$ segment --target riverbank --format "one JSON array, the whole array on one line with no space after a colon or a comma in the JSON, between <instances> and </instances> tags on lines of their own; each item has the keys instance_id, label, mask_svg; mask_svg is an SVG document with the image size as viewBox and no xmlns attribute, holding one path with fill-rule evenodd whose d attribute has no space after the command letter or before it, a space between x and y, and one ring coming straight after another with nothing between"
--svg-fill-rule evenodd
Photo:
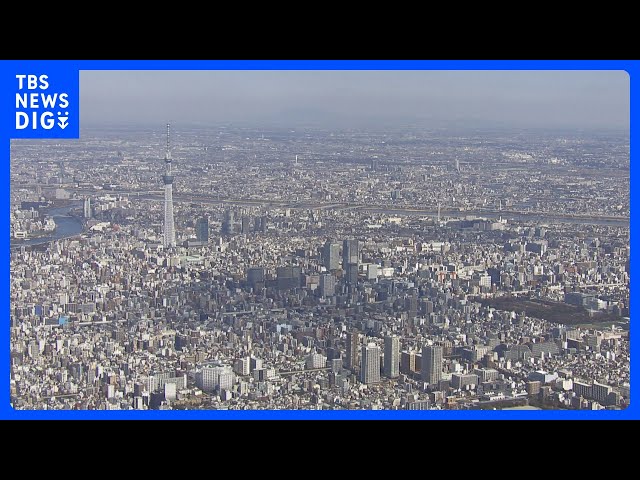
<instances>
[{"instance_id":1,"label":"riverbank","mask_svg":"<svg viewBox=\"0 0 640 480\"><path fill-rule=\"evenodd\" d=\"M66 201L61 205L59 203L47 209L43 209L42 214L51 217L56 224L56 228L51 234L20 240L10 239L10 248L18 248L24 246L28 246L39 245L64 238L76 236L84 231L84 225L81 219L71 214L71 210L78 208L80 201Z\"/></svg>"}]
</instances>

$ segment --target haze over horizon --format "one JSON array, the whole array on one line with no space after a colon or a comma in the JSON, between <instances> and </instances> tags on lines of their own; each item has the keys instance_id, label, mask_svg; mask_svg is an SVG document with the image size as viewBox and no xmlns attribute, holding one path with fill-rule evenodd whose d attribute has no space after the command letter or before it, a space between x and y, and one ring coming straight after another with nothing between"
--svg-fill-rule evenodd
<instances>
[{"instance_id":1,"label":"haze over horizon","mask_svg":"<svg viewBox=\"0 0 640 480\"><path fill-rule=\"evenodd\" d=\"M80 85L81 126L151 124L168 121L192 125L234 123L253 126L362 128L414 124L427 128L533 128L629 130L630 104L629 75L623 71L360 71L353 70L300 71L82 71Z\"/></svg>"}]
</instances>

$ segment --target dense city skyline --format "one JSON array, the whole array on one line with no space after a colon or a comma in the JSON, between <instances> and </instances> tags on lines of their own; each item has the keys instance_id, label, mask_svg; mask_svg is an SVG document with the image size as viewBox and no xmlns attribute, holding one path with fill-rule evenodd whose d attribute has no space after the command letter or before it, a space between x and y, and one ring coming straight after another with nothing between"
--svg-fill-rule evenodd
<instances>
[{"instance_id":1,"label":"dense city skyline","mask_svg":"<svg viewBox=\"0 0 640 480\"><path fill-rule=\"evenodd\" d=\"M620 410L630 403L630 229L629 136L624 127L628 109L628 80L616 72L475 72L485 79L456 100L448 94L463 93L462 72L383 72L372 84L349 84L368 72L262 72L221 75L217 72L82 72L84 124L78 141L14 140L11 146L10 404L17 410L478 410L513 409ZM306 112L294 129L295 114L279 126L271 114L289 102ZM306 121L320 102L327 107L338 98L344 100L340 112ZM474 118L479 128L460 127L490 103L500 123L483 114ZM417 115L429 109L442 125L427 129ZM431 96L421 97L414 90L439 75ZM258 80L265 103L243 95ZM175 92L191 81L188 100ZM228 121L211 126L212 110ZM514 115L527 113L518 130ZM234 124L233 114L254 121ZM212 88L225 92L211 103ZM305 104L311 91L325 93ZM311 83L290 83L297 74ZM597 130L581 132L578 121ZM390 96L373 101L383 88Z\"/></svg>"}]
</instances>

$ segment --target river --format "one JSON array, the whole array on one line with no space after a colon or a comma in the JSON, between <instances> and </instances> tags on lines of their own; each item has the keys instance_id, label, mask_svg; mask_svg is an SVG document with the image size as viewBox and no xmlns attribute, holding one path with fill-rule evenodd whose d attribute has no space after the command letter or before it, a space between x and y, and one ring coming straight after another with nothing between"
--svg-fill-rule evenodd
<instances>
[{"instance_id":1,"label":"river","mask_svg":"<svg viewBox=\"0 0 640 480\"><path fill-rule=\"evenodd\" d=\"M46 215L52 217L56 225L56 229L51 236L33 238L23 241L11 241L11 247L16 248L22 246L27 246L43 244L56 240L77 235L83 232L83 225L81 220L75 217L70 216L69 213L73 208L77 208L79 202L75 202L68 206L48 209L43 212Z\"/></svg>"}]
</instances>

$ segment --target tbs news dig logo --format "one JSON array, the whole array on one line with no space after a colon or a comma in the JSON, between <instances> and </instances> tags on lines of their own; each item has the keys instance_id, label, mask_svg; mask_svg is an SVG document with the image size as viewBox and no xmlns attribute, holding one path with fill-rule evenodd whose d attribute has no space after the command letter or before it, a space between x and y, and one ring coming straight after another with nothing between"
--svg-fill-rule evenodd
<instances>
[{"instance_id":1,"label":"tbs news dig logo","mask_svg":"<svg viewBox=\"0 0 640 480\"><path fill-rule=\"evenodd\" d=\"M69 112L68 93L54 92L48 92L49 86L48 75L38 75L17 74L18 91L16 95L16 130L23 130L29 128L35 130L39 128L50 130L57 126L63 130L68 126ZM21 111L20 109L28 110L30 111Z\"/></svg>"}]
</instances>

